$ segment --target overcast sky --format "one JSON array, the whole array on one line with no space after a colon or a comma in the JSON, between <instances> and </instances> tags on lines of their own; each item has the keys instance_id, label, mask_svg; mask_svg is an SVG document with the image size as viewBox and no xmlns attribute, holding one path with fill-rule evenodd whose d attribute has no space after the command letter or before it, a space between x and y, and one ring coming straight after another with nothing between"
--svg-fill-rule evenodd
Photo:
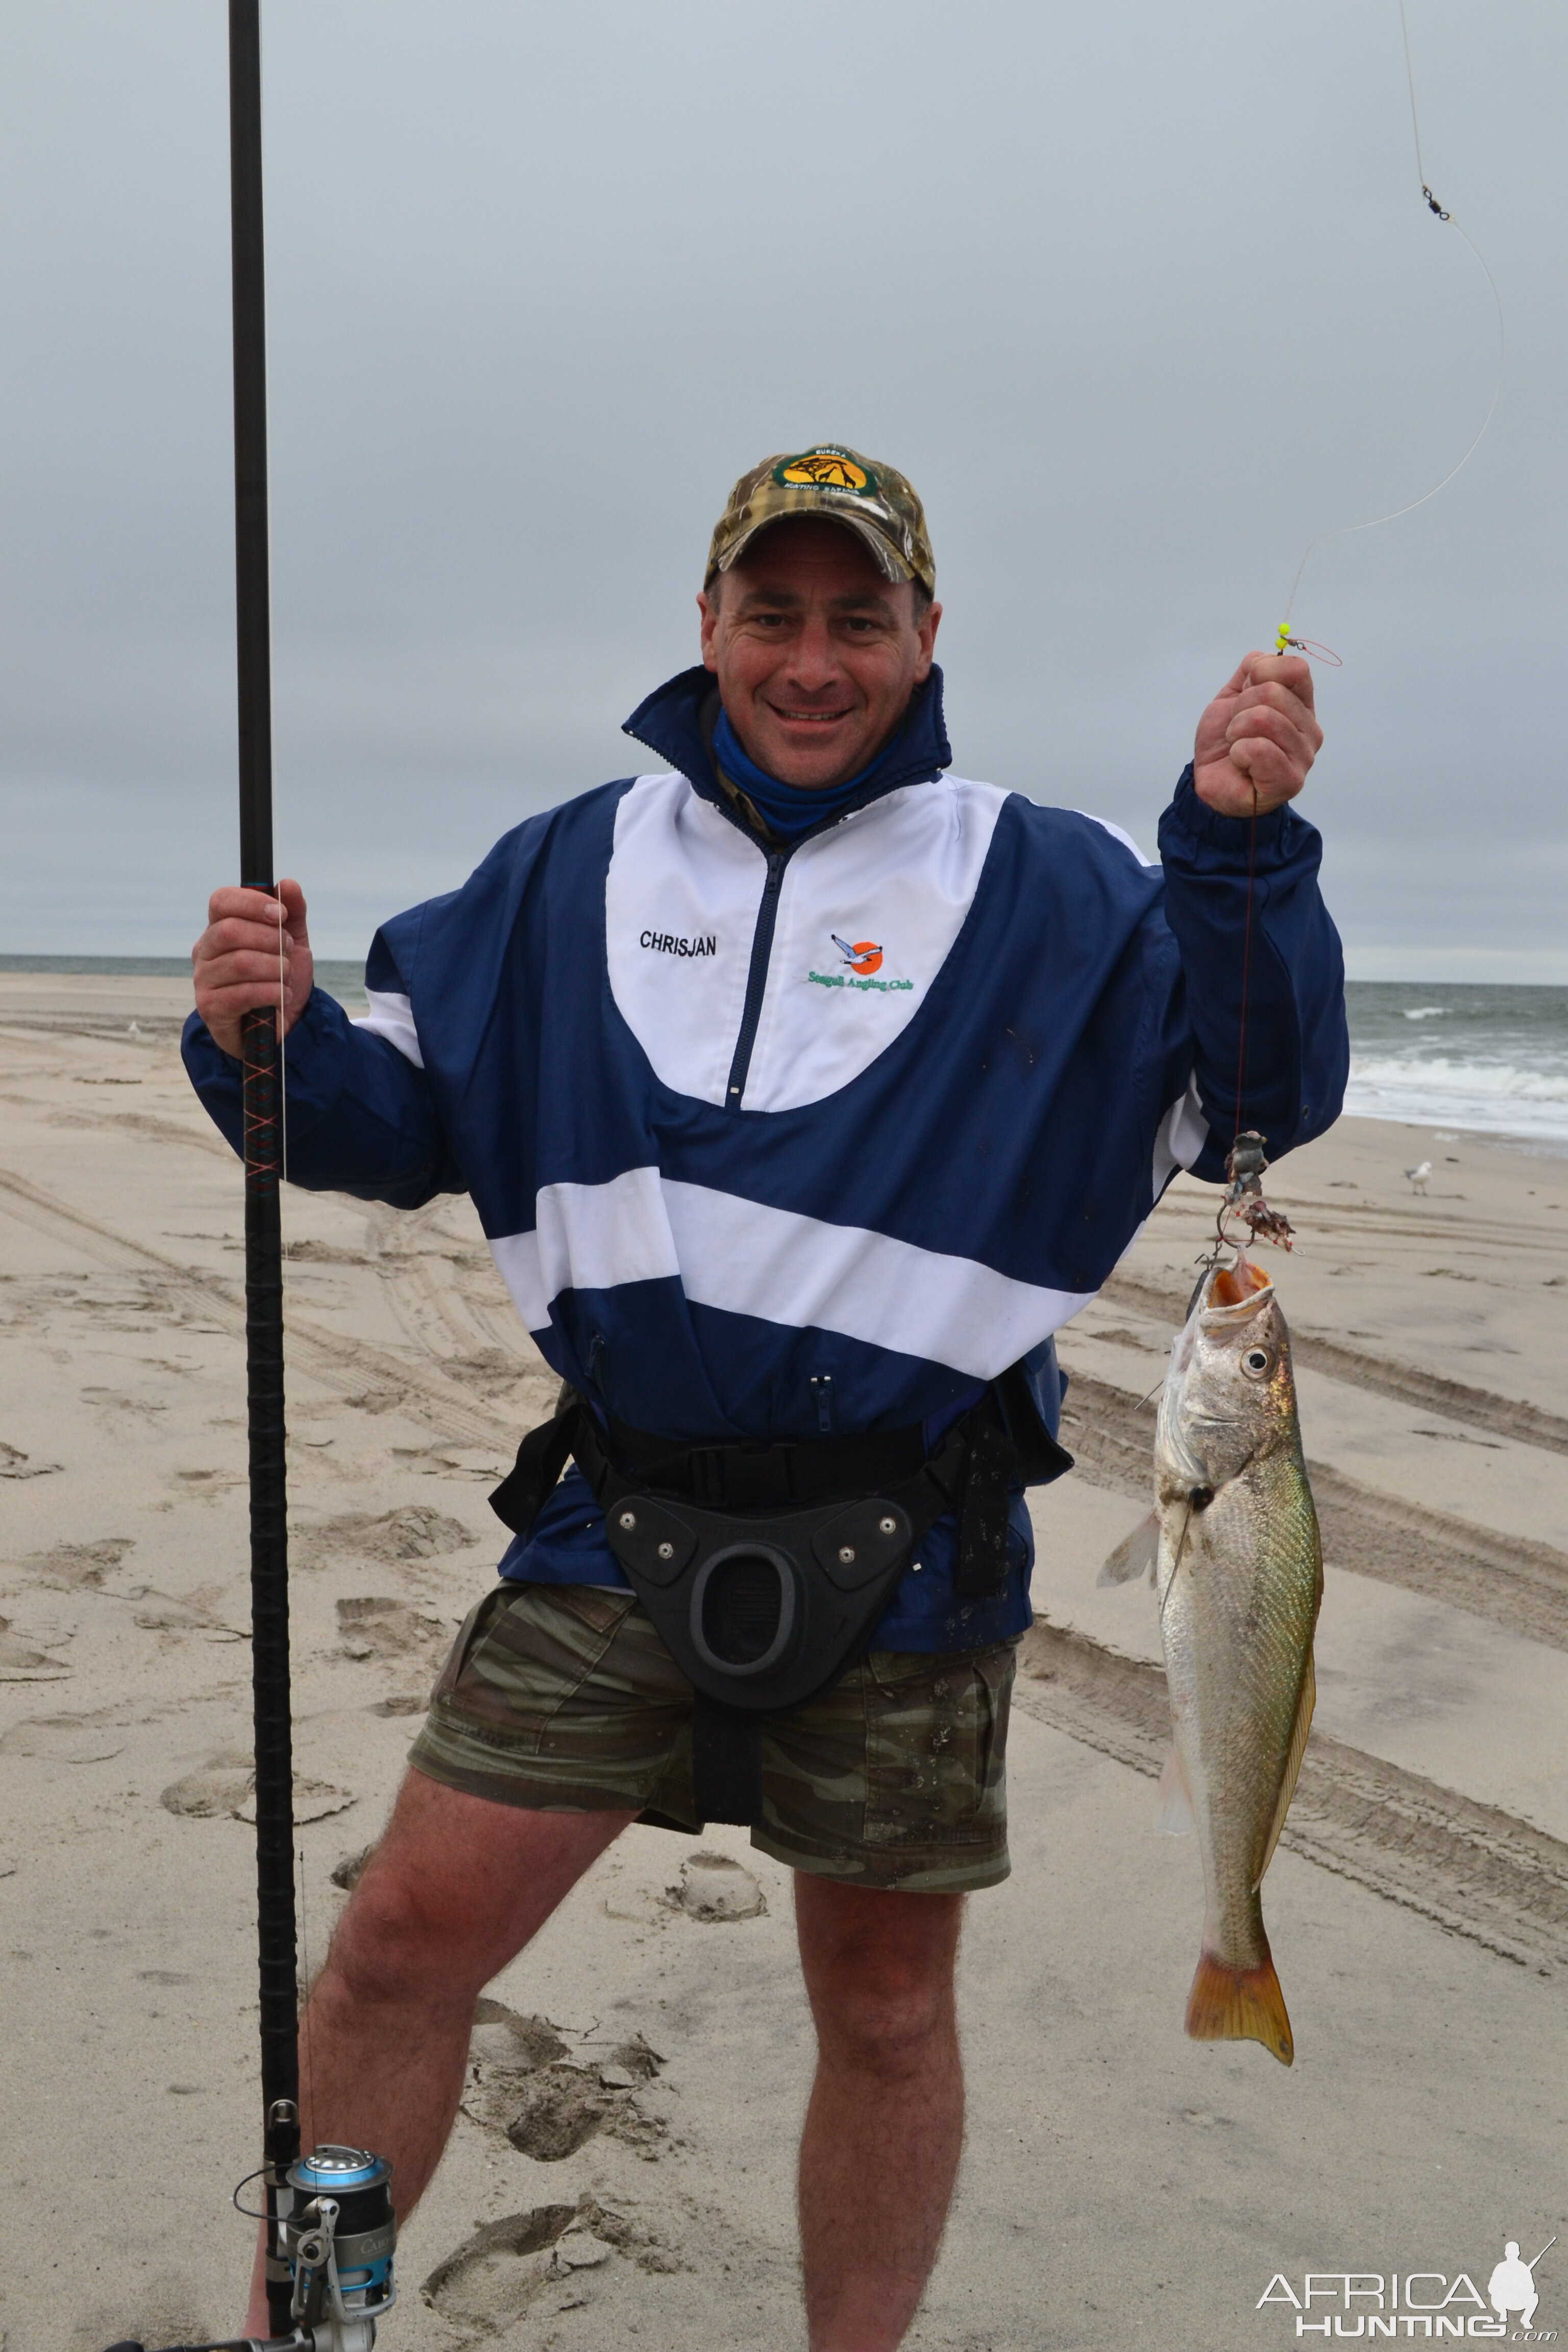
<instances>
[{"instance_id":1,"label":"overcast sky","mask_svg":"<svg viewBox=\"0 0 1568 2352\"><path fill-rule=\"evenodd\" d=\"M519 817L638 764L618 724L648 687L696 658L693 590L729 483L763 454L837 437L904 467L926 499L946 614L940 644L958 771L1116 817L1149 845L1203 704L1249 646L1269 641L1304 544L1316 532L1420 495L1464 448L1490 396L1496 324L1480 271L1419 202L1396 2L1167 0L801 0L786 10L707 0L264 0L279 855L305 881L324 951L361 952L380 916L455 883ZM226 41L222 0L14 0L0 16L1 950L179 953L235 862ZM1317 551L1295 617L1345 659L1319 683L1328 740L1304 804L1324 831L1329 897L1363 976L1568 978L1563 668L1568 13L1558 5L1409 0L1427 177L1489 257L1508 313L1509 366L1493 429L1455 484L1409 519Z\"/></svg>"}]
</instances>

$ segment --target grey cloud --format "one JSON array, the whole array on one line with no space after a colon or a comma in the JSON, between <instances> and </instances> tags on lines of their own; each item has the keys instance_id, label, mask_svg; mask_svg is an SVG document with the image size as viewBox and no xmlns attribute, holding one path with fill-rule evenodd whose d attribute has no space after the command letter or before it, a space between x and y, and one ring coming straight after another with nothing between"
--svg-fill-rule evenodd
<instances>
[{"instance_id":1,"label":"grey cloud","mask_svg":"<svg viewBox=\"0 0 1568 2352\"><path fill-rule=\"evenodd\" d=\"M947 610L942 646L960 767L1116 817L1148 842L1202 703L1248 646L1268 641L1307 538L1425 489L1461 449L1489 396L1489 299L1467 255L1419 205L1394 7L1344 0L1311 11L870 1L774 11L586 0L568 12L487 0L265 0L279 835L332 950L361 949L378 913L453 883L518 816L636 764L617 725L647 687L693 656L692 596L710 522L734 474L765 450L834 433L900 462L926 496ZM4 415L4 945L110 951L183 948L234 854L223 13L198 0L56 0L0 18L0 295L12 325ZM1296 616L1346 659L1320 687L1331 741L1311 790L1334 904L1353 948L1553 947L1568 832L1553 677L1561 666L1564 232L1555 186L1568 28L1555 11L1411 0L1429 175L1487 252L1509 306L1511 364L1495 428L1453 488L1405 522L1318 551Z\"/></svg>"}]
</instances>

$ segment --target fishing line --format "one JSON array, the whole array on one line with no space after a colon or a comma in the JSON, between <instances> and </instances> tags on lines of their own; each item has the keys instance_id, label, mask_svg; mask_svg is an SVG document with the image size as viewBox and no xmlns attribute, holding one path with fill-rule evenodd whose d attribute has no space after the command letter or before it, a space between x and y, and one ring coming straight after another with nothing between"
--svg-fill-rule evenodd
<instances>
[{"instance_id":1,"label":"fishing line","mask_svg":"<svg viewBox=\"0 0 1568 2352\"><path fill-rule=\"evenodd\" d=\"M313 2063L313 2035L309 1996L311 1985L308 1927L306 1853L300 1847L297 1852L299 1869L300 1944L300 1957L306 1991L303 2011L306 2050L306 2074L310 2081L312 2106L315 2095Z\"/></svg>"},{"instance_id":2,"label":"fishing line","mask_svg":"<svg viewBox=\"0 0 1568 2352\"><path fill-rule=\"evenodd\" d=\"M1233 1139L1240 1135L1255 893L1256 846L1258 816L1258 787L1250 778L1252 806L1249 822L1247 886L1238 1032L1238 1046L1233 1127Z\"/></svg>"},{"instance_id":3,"label":"fishing line","mask_svg":"<svg viewBox=\"0 0 1568 2352\"><path fill-rule=\"evenodd\" d=\"M1290 650L1335 667L1342 667L1339 656L1327 646L1292 633L1295 604L1309 561L1316 549L1335 538L1360 533L1402 518L1432 499L1454 479L1476 451L1489 428L1500 396L1506 357L1506 332L1500 293L1488 263L1452 211L1441 205L1426 176L1405 0L1398 0L1419 189L1424 203L1436 220L1456 231L1483 273L1491 294L1498 323L1498 361L1491 395L1480 425L1455 464L1427 490L1386 513L1323 530L1309 542L1299 563L1276 639L1276 655ZM1212 1269L1224 1247L1232 1244L1226 1230L1227 1214L1240 1209L1254 1240L1261 1235L1290 1247L1289 1220L1268 1209L1260 1191L1265 1138L1241 1132L1255 898L1258 789L1252 781L1252 809L1249 821L1232 1150L1226 1166L1230 1185L1216 1218L1216 1242L1208 1262Z\"/></svg>"},{"instance_id":4,"label":"fishing line","mask_svg":"<svg viewBox=\"0 0 1568 2352\"><path fill-rule=\"evenodd\" d=\"M1296 599L1309 560L1316 549L1332 539L1373 529L1404 517L1438 495L1466 466L1488 431L1500 396L1506 356L1506 331L1500 293L1486 259L1457 217L1439 202L1426 179L1423 155L1405 0L1398 0L1418 180L1422 200L1435 218L1456 232L1483 273L1496 310L1498 335L1497 368L1490 398L1479 427L1456 463L1426 492L1384 514L1325 530L1309 542L1293 580L1284 618L1277 633L1276 653L1292 650L1341 667L1339 657L1314 641L1297 637L1290 630Z\"/></svg>"}]
</instances>

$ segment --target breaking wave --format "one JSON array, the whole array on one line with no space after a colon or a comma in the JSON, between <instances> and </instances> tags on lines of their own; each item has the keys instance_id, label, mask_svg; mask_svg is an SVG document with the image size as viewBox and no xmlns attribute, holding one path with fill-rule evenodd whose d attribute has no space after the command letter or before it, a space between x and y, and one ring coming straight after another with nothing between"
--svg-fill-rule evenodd
<instances>
[{"instance_id":1,"label":"breaking wave","mask_svg":"<svg viewBox=\"0 0 1568 2352\"><path fill-rule=\"evenodd\" d=\"M1484 1131L1568 1139L1568 1074L1524 1067L1510 1063L1428 1056L1405 1058L1352 1055L1344 1108L1351 1115L1423 1123L1432 1121Z\"/></svg>"}]
</instances>

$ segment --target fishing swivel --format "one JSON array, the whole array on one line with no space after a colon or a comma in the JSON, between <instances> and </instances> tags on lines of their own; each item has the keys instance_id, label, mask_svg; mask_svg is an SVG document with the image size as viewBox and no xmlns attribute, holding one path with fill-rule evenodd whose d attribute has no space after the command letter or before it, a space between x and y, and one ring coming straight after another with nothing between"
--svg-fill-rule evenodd
<instances>
[{"instance_id":1,"label":"fishing swivel","mask_svg":"<svg viewBox=\"0 0 1568 2352\"><path fill-rule=\"evenodd\" d=\"M1199 1261L1205 1273L1215 1268L1228 1250L1245 1251L1249 1243L1266 1241L1290 1251L1295 1231L1284 1213L1271 1208L1263 1197L1262 1180L1269 1166L1264 1151L1267 1139L1254 1129L1237 1134L1226 1161L1227 1186L1216 1213L1215 1242ZM1246 1230L1240 1234L1230 1229L1234 1219Z\"/></svg>"},{"instance_id":2,"label":"fishing swivel","mask_svg":"<svg viewBox=\"0 0 1568 2352\"><path fill-rule=\"evenodd\" d=\"M1288 618L1279 624L1277 632L1275 651L1277 656L1290 650L1299 653L1305 657L1336 668L1343 667L1342 658L1331 649L1317 641L1306 639L1291 634L1289 622Z\"/></svg>"}]
</instances>

